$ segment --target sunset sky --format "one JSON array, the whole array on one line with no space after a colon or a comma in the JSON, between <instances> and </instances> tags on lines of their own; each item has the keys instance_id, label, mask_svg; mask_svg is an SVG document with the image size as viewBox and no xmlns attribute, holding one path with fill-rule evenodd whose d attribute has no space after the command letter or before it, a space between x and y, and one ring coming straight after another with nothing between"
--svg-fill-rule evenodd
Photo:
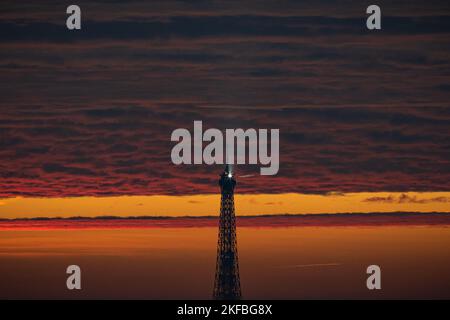
<instances>
[{"instance_id":1,"label":"sunset sky","mask_svg":"<svg viewBox=\"0 0 450 320\"><path fill-rule=\"evenodd\" d=\"M450 4L449 0L312 0L131 0L24 1L0 0L0 299L158 299L211 299L218 286L228 293L232 284L243 300L290 299L450 299L450 291ZM177 129L187 129L193 137L194 121L202 121L203 132L213 127L223 133L228 129L279 130L279 172L275 175L260 175L265 164L234 164L234 208L225 195L221 211L220 175L224 172L224 164L173 165L171 134ZM73 3L81 8L81 30L68 30L66 8ZM381 8L381 30L367 30L367 7L376 4ZM72 290L67 267L76 265L82 270L82 290ZM381 277L368 271L376 265L382 272L382 290L372 290L369 281Z\"/></svg>"},{"instance_id":2,"label":"sunset sky","mask_svg":"<svg viewBox=\"0 0 450 320\"><path fill-rule=\"evenodd\" d=\"M219 212L220 200L220 195L164 196L130 196L108 197L41 198L12 198L0 200L0 218L64 217L82 216L87 217L110 216L214 216ZM239 194L235 195L236 211L238 216L277 214L305 214L338 213L399 212L449 212L450 192L416 193L361 193L354 193L334 195L308 195L291 193L287 194Z\"/></svg>"},{"instance_id":3,"label":"sunset sky","mask_svg":"<svg viewBox=\"0 0 450 320\"><path fill-rule=\"evenodd\" d=\"M147 215L215 215L219 210L218 178L223 166L192 165L176 166L171 163L171 132L179 127L193 130L193 120L202 120L205 128L280 128L280 170L277 176L259 176L259 166L237 166L236 210L238 215L290 213L332 213L341 212L450 211L450 107L449 11L448 1L379 1L383 16L381 31L369 32L365 26L367 1L340 1L338 5L322 0L307 4L297 1L243 1L138 1L108 4L103 1L77 1L82 10L82 31L66 30L66 6L49 1L33 2L1 1L0 21L0 218L48 216Z\"/></svg>"}]
</instances>

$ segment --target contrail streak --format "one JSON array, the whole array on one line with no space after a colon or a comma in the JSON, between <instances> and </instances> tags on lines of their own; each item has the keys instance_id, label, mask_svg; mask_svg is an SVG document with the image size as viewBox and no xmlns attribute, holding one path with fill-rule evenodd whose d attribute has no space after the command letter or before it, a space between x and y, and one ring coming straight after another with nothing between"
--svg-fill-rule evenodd
<instances>
[{"instance_id":1,"label":"contrail streak","mask_svg":"<svg viewBox=\"0 0 450 320\"><path fill-rule=\"evenodd\" d=\"M280 268L297 268L314 267L331 266L338 266L343 264L341 263L323 263L321 264L310 264L298 265L280 266Z\"/></svg>"}]
</instances>

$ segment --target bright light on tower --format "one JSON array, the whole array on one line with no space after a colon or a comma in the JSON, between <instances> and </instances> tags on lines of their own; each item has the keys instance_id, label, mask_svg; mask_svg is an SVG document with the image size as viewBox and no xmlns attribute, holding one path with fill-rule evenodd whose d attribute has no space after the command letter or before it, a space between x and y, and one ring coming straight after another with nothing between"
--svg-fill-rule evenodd
<instances>
[{"instance_id":1,"label":"bright light on tower","mask_svg":"<svg viewBox=\"0 0 450 320\"><path fill-rule=\"evenodd\" d=\"M232 166L231 164L227 164L226 167L225 172L227 173L227 177L229 178L232 178Z\"/></svg>"}]
</instances>

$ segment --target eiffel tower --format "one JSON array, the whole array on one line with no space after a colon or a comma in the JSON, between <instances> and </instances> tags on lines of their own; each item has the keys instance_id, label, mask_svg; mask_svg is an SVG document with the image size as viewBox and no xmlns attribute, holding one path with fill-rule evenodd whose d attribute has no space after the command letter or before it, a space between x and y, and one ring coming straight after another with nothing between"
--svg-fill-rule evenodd
<instances>
[{"instance_id":1,"label":"eiffel tower","mask_svg":"<svg viewBox=\"0 0 450 320\"><path fill-rule=\"evenodd\" d=\"M232 172L231 165L226 165L224 172L220 176L219 184L221 188L221 202L219 228L217 254L215 281L213 296L214 299L223 300L239 300L241 297L241 292L239 272L236 232L236 224L234 202L234 190L236 183Z\"/></svg>"}]
</instances>

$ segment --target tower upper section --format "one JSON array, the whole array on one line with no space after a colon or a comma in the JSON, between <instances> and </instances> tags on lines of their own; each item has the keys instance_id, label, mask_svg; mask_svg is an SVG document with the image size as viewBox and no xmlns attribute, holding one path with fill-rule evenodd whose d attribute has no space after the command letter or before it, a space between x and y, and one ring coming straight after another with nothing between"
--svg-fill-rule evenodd
<instances>
[{"instance_id":1,"label":"tower upper section","mask_svg":"<svg viewBox=\"0 0 450 320\"><path fill-rule=\"evenodd\" d=\"M233 175L232 169L231 165L227 164L224 171L221 175L220 177L219 184L221 188L222 193L232 193L234 192L234 188L236 184L236 181Z\"/></svg>"}]
</instances>

